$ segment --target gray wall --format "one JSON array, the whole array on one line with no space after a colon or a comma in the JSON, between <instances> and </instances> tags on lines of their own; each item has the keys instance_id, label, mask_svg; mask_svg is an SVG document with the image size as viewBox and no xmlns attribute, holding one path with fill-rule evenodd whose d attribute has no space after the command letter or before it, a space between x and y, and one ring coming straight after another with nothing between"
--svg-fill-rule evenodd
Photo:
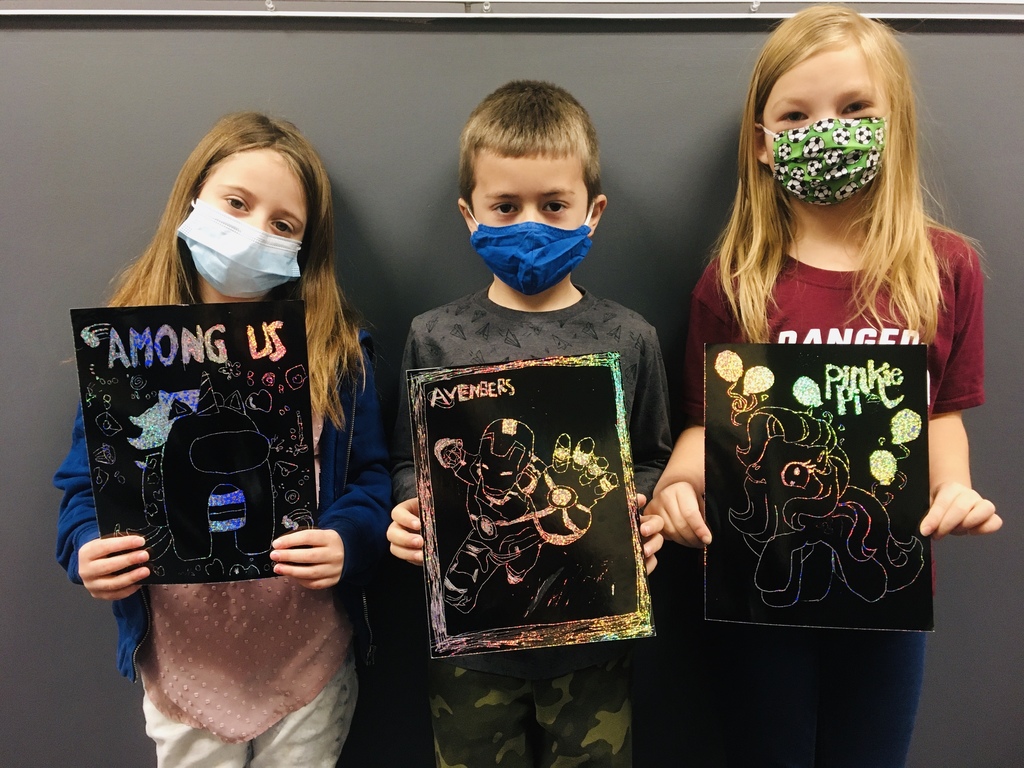
<instances>
[{"instance_id":1,"label":"gray wall","mask_svg":"<svg viewBox=\"0 0 1024 768\"><path fill-rule=\"evenodd\" d=\"M0 352L8 373L1 382L0 630L0 762L6 765L146 766L154 763L143 729L139 688L120 679L114 668L115 628L108 608L68 582L52 558L58 496L49 479L67 449L76 390L67 308L101 304L113 274L148 241L178 168L198 139L223 112L252 107L293 119L323 152L336 189L341 282L372 324L380 352L379 377L389 415L393 412L402 341L412 315L484 283L487 274L471 250L455 204L456 139L465 117L485 94L511 77L550 79L569 88L589 109L601 135L608 207L591 254L577 274L582 285L641 310L659 330L673 382L677 384L689 293L732 198L737 117L749 72L766 30L753 22L448 21L440 23L40 20L4 18L0 23ZM938 544L937 630L930 640L928 671L911 766L1020 766L1024 748L1022 683L1024 539L1018 520L1024 416L1018 397L1021 362L1021 206L1024 44L1021 25L928 22L912 28L904 39L918 73L927 166L951 224L977 238L987 253L988 404L967 416L976 484L1008 518L1003 533L982 539L949 539ZM670 546L653 581L659 638L642 644L636 666L638 766L715 766L724 727L706 712L710 681L702 663L699 560L695 554ZM364 677L361 704L347 752L356 766L431 765L423 661L426 651L421 579L415 568L390 560L371 596L380 649L376 666Z\"/></svg>"}]
</instances>

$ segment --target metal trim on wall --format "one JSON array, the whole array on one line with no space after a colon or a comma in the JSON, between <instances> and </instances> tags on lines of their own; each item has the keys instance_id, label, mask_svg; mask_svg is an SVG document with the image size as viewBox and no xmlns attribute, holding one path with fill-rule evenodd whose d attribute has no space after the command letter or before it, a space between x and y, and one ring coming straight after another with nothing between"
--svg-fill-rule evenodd
<instances>
[{"instance_id":1,"label":"metal trim on wall","mask_svg":"<svg viewBox=\"0 0 1024 768\"><path fill-rule=\"evenodd\" d=\"M0 0L0 16L181 17L275 18L343 18L420 20L501 18L506 19L732 19L783 18L812 3L786 0L609 0L474 0L467 2L436 0ZM1024 21L1024 2L1020 0L878 0L874 2L855 2L847 4L870 17L885 19L922 19Z\"/></svg>"}]
</instances>

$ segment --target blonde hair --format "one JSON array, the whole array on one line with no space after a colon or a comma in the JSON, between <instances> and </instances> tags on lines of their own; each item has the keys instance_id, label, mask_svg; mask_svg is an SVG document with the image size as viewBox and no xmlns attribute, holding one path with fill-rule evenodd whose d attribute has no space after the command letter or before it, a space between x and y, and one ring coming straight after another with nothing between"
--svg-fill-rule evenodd
<instances>
[{"instance_id":1,"label":"blonde hair","mask_svg":"<svg viewBox=\"0 0 1024 768\"><path fill-rule=\"evenodd\" d=\"M486 97L472 112L462 132L460 140L459 189L461 198L471 205L471 196L475 187L474 166L478 152L488 150L502 157L548 156L557 158L575 157L580 160L589 203L601 193L599 149L596 130L586 110L568 91L553 84L538 81L518 80L503 85Z\"/></svg>"},{"instance_id":2,"label":"blonde hair","mask_svg":"<svg viewBox=\"0 0 1024 768\"><path fill-rule=\"evenodd\" d=\"M900 320L927 342L935 337L941 296L937 261L927 233L930 228L944 229L925 214L918 165L916 113L907 58L892 29L841 6L822 5L805 9L779 25L767 41L755 66L743 112L739 145L739 181L730 219L715 247L721 288L748 341L768 342L767 308L772 300L775 283L784 266L795 235L791 196L774 180L770 169L758 160L757 147L762 138L759 127L769 95L781 76L798 64L819 53L852 44L860 47L873 77L883 89L889 103L886 144L878 176L857 195L859 214L852 226L855 234L863 237L862 266L855 277L851 316L867 316L880 325L878 299L886 298L888 320Z\"/></svg>"},{"instance_id":3,"label":"blonde hair","mask_svg":"<svg viewBox=\"0 0 1024 768\"><path fill-rule=\"evenodd\" d=\"M271 292L268 298L304 300L313 410L342 428L345 422L338 391L341 377L363 378L365 374L358 336L358 320L342 294L335 275L333 207L329 177L317 152L292 123L254 112L242 112L222 117L196 146L180 170L154 236L146 250L117 277L109 306L122 306L199 303L199 278L186 245L178 239L177 231L213 169L226 158L239 152L269 148L279 153L289 165L303 188L307 210L306 230L298 257L302 277Z\"/></svg>"}]
</instances>

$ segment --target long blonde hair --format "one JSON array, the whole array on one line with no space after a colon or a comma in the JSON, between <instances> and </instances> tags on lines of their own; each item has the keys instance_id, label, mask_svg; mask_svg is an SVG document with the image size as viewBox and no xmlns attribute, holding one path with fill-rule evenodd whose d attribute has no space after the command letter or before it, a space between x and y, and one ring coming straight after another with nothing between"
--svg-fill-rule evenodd
<instances>
[{"instance_id":1,"label":"long blonde hair","mask_svg":"<svg viewBox=\"0 0 1024 768\"><path fill-rule=\"evenodd\" d=\"M941 295L937 261L927 233L930 228L944 229L925 214L918 165L916 113L907 58L892 29L841 6L821 5L805 9L780 24L767 41L755 66L743 112L739 145L739 181L730 219L715 248L722 290L748 341L763 342L770 340L766 309L770 305L776 280L786 263L796 233L791 198L772 177L771 170L758 160L757 145L761 138L760 124L769 95L779 78L793 67L820 52L851 44L859 45L872 74L889 99L886 145L878 176L859 194L859 217L852 223L857 236L863 236L862 264L854 283L850 317L867 316L880 325L878 299L886 299L888 320L899 320L920 333L922 341L932 341L936 332Z\"/></svg>"},{"instance_id":2,"label":"long blonde hair","mask_svg":"<svg viewBox=\"0 0 1024 768\"><path fill-rule=\"evenodd\" d=\"M317 152L292 123L254 112L242 112L222 117L196 146L180 170L154 236L146 250L117 277L109 306L126 306L193 303L199 302L199 277L186 246L176 233L213 169L223 160L238 152L260 149L273 149L285 159L302 185L307 209L306 229L299 255L301 278L271 292L268 298L304 300L313 410L340 427L345 424L338 390L341 377L363 378L365 374L358 336L358 320L342 294L335 275L333 207L329 177Z\"/></svg>"}]
</instances>

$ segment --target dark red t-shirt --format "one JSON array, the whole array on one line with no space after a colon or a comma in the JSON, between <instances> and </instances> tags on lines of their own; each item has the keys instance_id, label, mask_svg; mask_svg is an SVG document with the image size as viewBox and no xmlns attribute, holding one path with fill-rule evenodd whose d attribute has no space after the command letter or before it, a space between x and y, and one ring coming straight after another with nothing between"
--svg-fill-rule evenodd
<instances>
[{"instance_id":1,"label":"dark red t-shirt","mask_svg":"<svg viewBox=\"0 0 1024 768\"><path fill-rule=\"evenodd\" d=\"M983 279L978 256L962 238L950 233L933 231L930 236L940 264L940 280L944 303L939 316L937 334L928 351L931 414L939 414L977 406L984 402ZM775 285L775 306L769 306L769 340L774 343L849 343L882 344L918 343L917 333L898 326L875 328L864 315L851 320L849 305L855 273L824 270L790 260ZM685 360L684 389L684 409L690 419L703 422L703 344L743 342L741 329L719 288L717 262L710 263L693 291ZM883 310L884 298L878 306Z\"/></svg>"}]
</instances>

